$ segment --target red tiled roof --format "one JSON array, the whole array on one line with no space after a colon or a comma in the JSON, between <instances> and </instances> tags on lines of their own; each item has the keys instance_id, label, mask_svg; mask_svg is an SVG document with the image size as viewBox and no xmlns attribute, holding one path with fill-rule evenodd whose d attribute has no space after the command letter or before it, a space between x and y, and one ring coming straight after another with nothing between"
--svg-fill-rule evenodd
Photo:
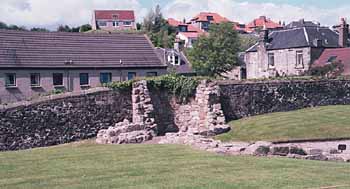
<instances>
[{"instance_id":1,"label":"red tiled roof","mask_svg":"<svg viewBox=\"0 0 350 189\"><path fill-rule=\"evenodd\" d=\"M265 17L266 16L262 16L258 18L253 20L253 21L246 25L247 32L252 32L252 31L254 28L261 27L261 28L265 26L268 29L282 28L283 27L279 24L274 22L270 19Z\"/></svg>"},{"instance_id":2,"label":"red tiled roof","mask_svg":"<svg viewBox=\"0 0 350 189\"><path fill-rule=\"evenodd\" d=\"M98 19L114 19L113 16L116 15L118 20L135 20L134 10L96 10L94 11L95 15L95 18Z\"/></svg>"},{"instance_id":3,"label":"red tiled roof","mask_svg":"<svg viewBox=\"0 0 350 189\"><path fill-rule=\"evenodd\" d=\"M325 66L325 65L329 64L329 61L340 61L344 66L344 71L343 75L350 75L350 48L338 48L334 49L325 49L323 53L321 55L318 60L316 60L312 66L315 67Z\"/></svg>"},{"instance_id":4,"label":"red tiled roof","mask_svg":"<svg viewBox=\"0 0 350 189\"><path fill-rule=\"evenodd\" d=\"M216 13L204 12L199 13L198 15L191 19L191 21L199 21L208 22L208 16L212 16L213 18L214 19L210 22L215 23L230 22L230 20Z\"/></svg>"},{"instance_id":5,"label":"red tiled roof","mask_svg":"<svg viewBox=\"0 0 350 189\"><path fill-rule=\"evenodd\" d=\"M188 32L196 32L203 33L203 31L199 28L191 24L184 23L175 19L171 18L168 19L168 24L172 26L177 27L181 25L187 26Z\"/></svg>"},{"instance_id":6,"label":"red tiled roof","mask_svg":"<svg viewBox=\"0 0 350 189\"><path fill-rule=\"evenodd\" d=\"M168 18L168 24L175 27L180 26L178 25L184 24L184 23L174 19L175 18Z\"/></svg>"}]
</instances>

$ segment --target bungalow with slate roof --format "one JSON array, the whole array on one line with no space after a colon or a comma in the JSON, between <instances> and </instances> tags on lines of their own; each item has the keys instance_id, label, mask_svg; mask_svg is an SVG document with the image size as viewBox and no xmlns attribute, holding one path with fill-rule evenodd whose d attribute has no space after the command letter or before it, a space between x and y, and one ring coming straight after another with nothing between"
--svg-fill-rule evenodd
<instances>
[{"instance_id":1,"label":"bungalow with slate roof","mask_svg":"<svg viewBox=\"0 0 350 189\"><path fill-rule=\"evenodd\" d=\"M318 25L314 25L308 26L302 25L302 27L295 27L288 29L278 31L274 31L269 34L268 30L264 30L259 42L246 51L245 60L247 72L247 79L262 78L266 78L280 76L295 76L303 74L308 71L312 63L319 58L322 53L325 49L347 47L349 41L347 37L342 36L348 36L349 29L344 29L339 31L340 35L336 32L327 27L322 27ZM345 28L347 26L346 22L342 24Z\"/></svg>"},{"instance_id":2,"label":"bungalow with slate roof","mask_svg":"<svg viewBox=\"0 0 350 189\"><path fill-rule=\"evenodd\" d=\"M135 34L98 34L76 33L52 32L36 32L18 31L0 30L0 103L7 103L25 100L44 94L46 94L58 89L66 91L80 91L91 88L101 86L102 84L114 81L121 81L130 80L136 77L142 77L162 75L167 73L167 66L160 59L156 53L155 49L150 41L145 35Z\"/></svg>"}]
</instances>

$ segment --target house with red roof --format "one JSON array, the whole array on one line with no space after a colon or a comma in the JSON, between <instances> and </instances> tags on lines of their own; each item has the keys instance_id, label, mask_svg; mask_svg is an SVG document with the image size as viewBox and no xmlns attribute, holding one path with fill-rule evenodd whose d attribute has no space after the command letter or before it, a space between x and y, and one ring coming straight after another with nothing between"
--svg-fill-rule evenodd
<instances>
[{"instance_id":1,"label":"house with red roof","mask_svg":"<svg viewBox=\"0 0 350 189\"><path fill-rule=\"evenodd\" d=\"M224 22L231 22L230 20L225 17L222 16L216 13L206 12L201 12L193 18L191 20L191 24L194 25L202 30L206 31L206 33L209 29L209 25L212 24L218 24Z\"/></svg>"},{"instance_id":2,"label":"house with red roof","mask_svg":"<svg viewBox=\"0 0 350 189\"><path fill-rule=\"evenodd\" d=\"M137 28L136 29L135 15L133 10L95 10L93 13L92 25L92 29L94 30L98 30L98 29L111 31L116 30L136 30Z\"/></svg>"},{"instance_id":3,"label":"house with red roof","mask_svg":"<svg viewBox=\"0 0 350 189\"><path fill-rule=\"evenodd\" d=\"M250 33L254 32L258 30L258 31L264 28L265 28L271 31L272 30L278 30L283 29L283 26L280 24L273 21L265 16L260 16L260 17L253 20L253 21L246 25L245 31L248 33Z\"/></svg>"},{"instance_id":4,"label":"house with red roof","mask_svg":"<svg viewBox=\"0 0 350 189\"><path fill-rule=\"evenodd\" d=\"M328 49L324 50L320 57L318 58L312 66L313 67L322 67L328 65L333 64L337 62L341 63L344 67L344 71L343 71L342 75L350 75L350 48L338 48L334 49Z\"/></svg>"}]
</instances>

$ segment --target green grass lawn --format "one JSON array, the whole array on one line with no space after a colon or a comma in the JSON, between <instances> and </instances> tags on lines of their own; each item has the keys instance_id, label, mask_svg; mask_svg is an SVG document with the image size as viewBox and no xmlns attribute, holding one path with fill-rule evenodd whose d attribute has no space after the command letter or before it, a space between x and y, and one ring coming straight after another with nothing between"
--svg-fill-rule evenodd
<instances>
[{"instance_id":1,"label":"green grass lawn","mask_svg":"<svg viewBox=\"0 0 350 189\"><path fill-rule=\"evenodd\" d=\"M122 146L106 145L98 145L90 143L73 144L54 147L15 152L0 152L0 189L7 189L23 188L28 189L55 189L59 188L66 189L93 188L131 188L149 189L158 188L194 188L203 189L207 188L234 189L318 189L322 187L336 186L340 189L350 188L350 164L275 158L238 157L222 156L194 150L188 147L175 145L126 145Z\"/></svg>"},{"instance_id":2,"label":"green grass lawn","mask_svg":"<svg viewBox=\"0 0 350 189\"><path fill-rule=\"evenodd\" d=\"M231 122L232 130L231 132L218 136L217 138L223 141L276 141L285 140L308 139L318 139L335 138L350 137L350 106L324 106L326 107L309 108L296 111L279 113L274 113L252 117Z\"/></svg>"}]
</instances>

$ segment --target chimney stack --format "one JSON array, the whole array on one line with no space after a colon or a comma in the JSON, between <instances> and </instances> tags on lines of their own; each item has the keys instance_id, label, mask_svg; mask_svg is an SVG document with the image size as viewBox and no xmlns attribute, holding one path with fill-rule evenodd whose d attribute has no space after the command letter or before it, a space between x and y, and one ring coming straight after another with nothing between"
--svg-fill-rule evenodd
<instances>
[{"instance_id":1,"label":"chimney stack","mask_svg":"<svg viewBox=\"0 0 350 189\"><path fill-rule=\"evenodd\" d=\"M261 37L261 41L265 42L263 43L268 43L269 41L269 31L266 26L265 24L262 30Z\"/></svg>"},{"instance_id":2,"label":"chimney stack","mask_svg":"<svg viewBox=\"0 0 350 189\"><path fill-rule=\"evenodd\" d=\"M343 48L347 47L347 43L349 32L349 25L347 23L345 18L341 18L341 22L339 28L339 46Z\"/></svg>"}]
</instances>

